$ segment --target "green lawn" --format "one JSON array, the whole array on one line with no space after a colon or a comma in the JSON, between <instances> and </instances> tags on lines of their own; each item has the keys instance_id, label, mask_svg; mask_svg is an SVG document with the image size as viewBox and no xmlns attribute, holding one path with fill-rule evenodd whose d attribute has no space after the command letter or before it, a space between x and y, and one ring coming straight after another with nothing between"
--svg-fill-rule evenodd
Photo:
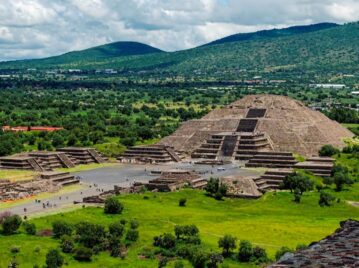
<instances>
[{"instance_id":1,"label":"green lawn","mask_svg":"<svg viewBox=\"0 0 359 268\"><path fill-rule=\"evenodd\" d=\"M318 204L318 192L305 193L301 204L294 203L289 192L268 193L259 200L229 199L222 201L217 201L204 195L202 191L188 190L172 193L152 193L125 195L119 197L125 208L123 215L113 216L104 215L102 208L91 207L70 212L33 219L39 229L50 228L53 221L59 219L64 219L69 222L74 223L85 220L106 225L115 220L137 218L140 224L140 240L131 246L128 255L125 260L111 258L107 252L94 257L92 263L77 263L70 255L66 255L66 260L71 267L157 267L157 260L140 260L138 256L142 249L151 246L153 237L164 232L173 232L174 224L196 224L199 228L202 241L206 248L218 251L217 244L218 238L226 233L234 235L240 239L249 239L252 243L264 247L272 259L276 251L282 246L294 247L299 244L306 244L323 238L338 228L340 221L350 218L359 219L359 208L350 205L344 200L359 201L359 183L340 193L333 193L342 200L328 208L321 208ZM11 236L0 236L0 267L7 267L12 255L8 249L13 245L21 246L21 251L17 258L20 263L20 267L32 267L36 262L41 267L44 263L46 251L50 247L56 247L59 243L52 238L36 237L20 234ZM227 261L228 267L255 267L252 265L240 265L232 261ZM178 207L178 200L183 197L187 198L187 207ZM42 249L38 254L33 251L36 245ZM149 196L147 200L142 197Z\"/></svg>"},{"instance_id":2,"label":"green lawn","mask_svg":"<svg viewBox=\"0 0 359 268\"><path fill-rule=\"evenodd\" d=\"M7 179L13 182L17 181L21 181L30 180L38 173L33 171L27 170L18 170L4 169L0 169L0 181L6 179Z\"/></svg>"}]
</instances>

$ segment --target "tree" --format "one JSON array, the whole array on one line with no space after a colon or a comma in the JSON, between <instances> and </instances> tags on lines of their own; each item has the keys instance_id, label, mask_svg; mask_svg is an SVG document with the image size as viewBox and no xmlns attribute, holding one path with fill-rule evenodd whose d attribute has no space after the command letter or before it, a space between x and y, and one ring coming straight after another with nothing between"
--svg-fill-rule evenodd
<instances>
[{"instance_id":1,"label":"tree","mask_svg":"<svg viewBox=\"0 0 359 268\"><path fill-rule=\"evenodd\" d=\"M123 210L123 206L122 203L120 203L116 197L110 197L106 199L105 202L104 212L107 214L121 214Z\"/></svg>"},{"instance_id":2,"label":"tree","mask_svg":"<svg viewBox=\"0 0 359 268\"><path fill-rule=\"evenodd\" d=\"M318 203L321 207L326 206L330 206L335 199L335 197L326 192L322 191L320 193L320 197Z\"/></svg>"},{"instance_id":3,"label":"tree","mask_svg":"<svg viewBox=\"0 0 359 268\"><path fill-rule=\"evenodd\" d=\"M305 191L309 191L313 189L314 184L312 180L307 176L303 175L300 173L295 172L285 177L282 183L281 188L285 189L289 189L294 195L294 201L298 203L300 202L301 198L301 197Z\"/></svg>"},{"instance_id":4,"label":"tree","mask_svg":"<svg viewBox=\"0 0 359 268\"><path fill-rule=\"evenodd\" d=\"M240 243L239 251L238 256L239 261L244 262L248 262L252 256L253 254L253 249L252 245L249 241L245 240L242 240Z\"/></svg>"},{"instance_id":5,"label":"tree","mask_svg":"<svg viewBox=\"0 0 359 268\"><path fill-rule=\"evenodd\" d=\"M253 248L253 254L252 258L254 262L255 261L259 263L265 263L269 260L266 252L265 249L262 248L258 246L257 246Z\"/></svg>"},{"instance_id":6,"label":"tree","mask_svg":"<svg viewBox=\"0 0 359 268\"><path fill-rule=\"evenodd\" d=\"M129 229L127 232L126 236L126 240L134 242L138 240L139 236L139 234L138 230L134 229Z\"/></svg>"},{"instance_id":7,"label":"tree","mask_svg":"<svg viewBox=\"0 0 359 268\"><path fill-rule=\"evenodd\" d=\"M348 173L340 172L336 172L334 175L334 181L333 179L335 186L336 184L336 191L340 191L342 190L344 185L349 185L353 183L353 181L349 178Z\"/></svg>"},{"instance_id":8,"label":"tree","mask_svg":"<svg viewBox=\"0 0 359 268\"><path fill-rule=\"evenodd\" d=\"M50 249L46 255L46 262L47 268L57 268L62 267L62 266L64 262L64 258L63 257L57 249Z\"/></svg>"},{"instance_id":9,"label":"tree","mask_svg":"<svg viewBox=\"0 0 359 268\"><path fill-rule=\"evenodd\" d=\"M224 237L220 238L218 242L218 246L223 249L222 254L226 257L230 255L231 251L232 250L236 248L236 242L237 238L233 236L229 235L225 235Z\"/></svg>"},{"instance_id":10,"label":"tree","mask_svg":"<svg viewBox=\"0 0 359 268\"><path fill-rule=\"evenodd\" d=\"M71 253L73 251L74 247L74 242L71 236L65 235L64 234L61 238L61 242L60 246L63 252L66 253Z\"/></svg>"},{"instance_id":11,"label":"tree","mask_svg":"<svg viewBox=\"0 0 359 268\"><path fill-rule=\"evenodd\" d=\"M194 268L204 268L206 267L206 263L208 260L208 254L207 254L203 251L199 249L197 249L192 253L190 257L190 261Z\"/></svg>"},{"instance_id":12,"label":"tree","mask_svg":"<svg viewBox=\"0 0 359 268\"><path fill-rule=\"evenodd\" d=\"M74 258L79 261L91 261L92 255L93 255L93 251L89 248L81 246L76 249L75 248L75 253Z\"/></svg>"},{"instance_id":13,"label":"tree","mask_svg":"<svg viewBox=\"0 0 359 268\"><path fill-rule=\"evenodd\" d=\"M88 248L92 248L102 242L106 234L104 226L98 224L94 224L86 222L81 222L76 225L75 230L76 228L76 233L78 236L78 241Z\"/></svg>"},{"instance_id":14,"label":"tree","mask_svg":"<svg viewBox=\"0 0 359 268\"><path fill-rule=\"evenodd\" d=\"M9 235L14 233L18 230L21 225L22 221L21 217L17 215L12 215L5 218L2 223L3 231L4 234Z\"/></svg>"},{"instance_id":15,"label":"tree","mask_svg":"<svg viewBox=\"0 0 359 268\"><path fill-rule=\"evenodd\" d=\"M53 232L53 236L56 238L59 238L64 235L68 235L71 236L73 230L73 226L70 224L64 221L59 220L54 222L53 221L52 228Z\"/></svg>"},{"instance_id":16,"label":"tree","mask_svg":"<svg viewBox=\"0 0 359 268\"><path fill-rule=\"evenodd\" d=\"M137 229L139 226L139 224L137 220L133 219L134 220L131 220L130 224L130 228L133 229Z\"/></svg>"},{"instance_id":17,"label":"tree","mask_svg":"<svg viewBox=\"0 0 359 268\"><path fill-rule=\"evenodd\" d=\"M154 241L153 245L156 246L166 249L171 249L175 247L176 245L176 238L171 234L167 233L163 234L164 235L154 237Z\"/></svg>"},{"instance_id":18,"label":"tree","mask_svg":"<svg viewBox=\"0 0 359 268\"><path fill-rule=\"evenodd\" d=\"M30 235L35 235L36 233L36 225L34 223L24 222L23 225L26 233Z\"/></svg>"},{"instance_id":19,"label":"tree","mask_svg":"<svg viewBox=\"0 0 359 268\"><path fill-rule=\"evenodd\" d=\"M223 256L221 254L215 253L211 252L213 253L210 253L208 257L209 261L207 264L207 268L216 268L218 267L218 263L222 263L223 261Z\"/></svg>"},{"instance_id":20,"label":"tree","mask_svg":"<svg viewBox=\"0 0 359 268\"><path fill-rule=\"evenodd\" d=\"M319 155L322 156L327 156L329 157L334 155L340 152L339 150L335 148L331 145L324 145L319 151Z\"/></svg>"},{"instance_id":21,"label":"tree","mask_svg":"<svg viewBox=\"0 0 359 268\"><path fill-rule=\"evenodd\" d=\"M206 186L205 189L208 195L212 196L213 197L218 200L220 200L226 195L227 191L227 187L225 184L221 183L219 179L217 178L210 178L210 180L208 181Z\"/></svg>"},{"instance_id":22,"label":"tree","mask_svg":"<svg viewBox=\"0 0 359 268\"><path fill-rule=\"evenodd\" d=\"M179 206L181 207L185 207L186 205L186 203L187 199L185 198L181 198L179 201Z\"/></svg>"},{"instance_id":23,"label":"tree","mask_svg":"<svg viewBox=\"0 0 359 268\"><path fill-rule=\"evenodd\" d=\"M114 222L109 225L109 231L110 235L115 237L120 238L123 236L125 228L124 225L123 225L119 222Z\"/></svg>"}]
</instances>

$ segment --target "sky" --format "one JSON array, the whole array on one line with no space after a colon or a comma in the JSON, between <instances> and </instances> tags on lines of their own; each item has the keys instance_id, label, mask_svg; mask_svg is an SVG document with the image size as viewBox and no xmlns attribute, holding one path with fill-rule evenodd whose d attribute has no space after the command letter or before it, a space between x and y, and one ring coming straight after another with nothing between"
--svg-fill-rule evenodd
<instances>
[{"instance_id":1,"label":"sky","mask_svg":"<svg viewBox=\"0 0 359 268\"><path fill-rule=\"evenodd\" d=\"M328 22L345 23L359 20L359 0L0 0L0 61L8 60L46 57L117 41L135 41L142 42L167 51L174 51L190 48L236 33L250 32L263 29L280 28L296 25L303 25L321 22Z\"/></svg>"}]
</instances>

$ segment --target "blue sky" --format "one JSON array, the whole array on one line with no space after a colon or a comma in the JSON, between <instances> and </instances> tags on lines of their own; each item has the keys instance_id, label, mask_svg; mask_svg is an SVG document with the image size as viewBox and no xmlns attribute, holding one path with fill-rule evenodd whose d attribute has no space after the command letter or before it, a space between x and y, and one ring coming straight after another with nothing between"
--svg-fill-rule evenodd
<instances>
[{"instance_id":1,"label":"blue sky","mask_svg":"<svg viewBox=\"0 0 359 268\"><path fill-rule=\"evenodd\" d=\"M143 42L167 51L174 51L194 47L234 33L254 31L264 29L277 28L321 22L332 22L343 23L359 20L359 0L185 0L34 0L0 0L0 60L6 60L43 57L55 55L74 50L78 50L114 41L136 41Z\"/></svg>"}]
</instances>

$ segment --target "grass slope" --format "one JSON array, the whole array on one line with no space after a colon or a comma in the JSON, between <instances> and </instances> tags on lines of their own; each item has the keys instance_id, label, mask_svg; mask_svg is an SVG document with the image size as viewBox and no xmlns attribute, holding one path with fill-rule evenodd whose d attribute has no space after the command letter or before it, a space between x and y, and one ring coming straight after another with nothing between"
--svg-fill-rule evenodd
<instances>
[{"instance_id":1,"label":"grass slope","mask_svg":"<svg viewBox=\"0 0 359 268\"><path fill-rule=\"evenodd\" d=\"M218 238L226 234L232 234L241 239L247 239L257 245L264 247L272 259L276 251L282 246L294 247L298 244L307 244L313 241L319 240L331 233L338 227L340 221L350 218L359 219L359 209L349 205L342 200L359 201L359 184L355 184L351 189L334 195L341 198L342 202L328 208L321 208L318 204L318 193L314 192L304 194L301 205L291 202L292 197L289 192L269 193L259 200L229 199L222 201L217 201L204 195L202 191L188 190L172 193L152 193L125 195L119 197L125 208L123 215L111 216L103 215L103 209L91 207L71 212L39 218L31 220L37 225L38 229L50 228L53 221L61 219L73 223L81 221L88 221L100 223L105 225L123 218L128 219L137 218L140 224L140 240L130 247L129 254L125 260L111 258L107 252L94 257L91 263L78 263L70 256L66 255L66 262L72 267L157 267L157 260L140 260L138 256L143 248L151 247L153 237L164 232L173 232L173 227L177 224L196 224L199 228L202 241L208 249L219 251L217 244ZM36 263L42 266L48 248L58 246L58 241L47 237L36 237L19 234L11 236L0 236L0 267L7 267L12 255L8 249L13 245L21 246L21 251L17 258L21 267L30 268ZM252 265L240 264L227 260L228 267L255 267ZM179 198L187 198L187 207L179 207L178 203ZM33 251L36 245L42 249L38 254ZM144 200L145 194L150 199Z\"/></svg>"}]
</instances>

